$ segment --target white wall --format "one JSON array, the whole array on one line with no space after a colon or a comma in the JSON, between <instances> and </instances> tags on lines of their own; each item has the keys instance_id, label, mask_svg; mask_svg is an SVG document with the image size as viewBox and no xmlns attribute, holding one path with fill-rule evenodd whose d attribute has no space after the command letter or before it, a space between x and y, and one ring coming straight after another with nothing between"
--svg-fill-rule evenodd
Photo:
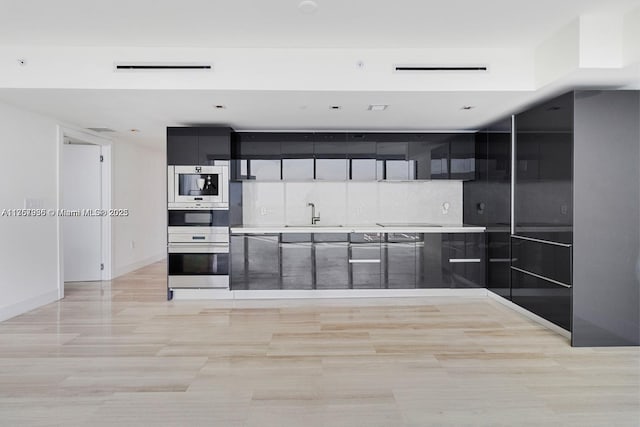
<instances>
[{"instance_id":1,"label":"white wall","mask_svg":"<svg viewBox=\"0 0 640 427\"><path fill-rule=\"evenodd\" d=\"M113 269L116 276L166 257L166 180L164 152L114 141L112 153L113 196L112 207L130 209L130 217L113 217L112 226ZM57 209L57 196L58 124L56 120L0 103L0 207L0 215L3 209L23 209L27 198L39 208ZM36 217L16 217L0 216L0 322L58 299L59 255L57 220L54 216Z\"/></svg>"},{"instance_id":2,"label":"white wall","mask_svg":"<svg viewBox=\"0 0 640 427\"><path fill-rule=\"evenodd\" d=\"M166 254L166 159L164 151L155 150L115 140L113 147L113 163L112 168L114 180L112 206L116 208L129 210L129 216L124 218L112 217L114 277L118 276L164 258Z\"/></svg>"},{"instance_id":3,"label":"white wall","mask_svg":"<svg viewBox=\"0 0 640 427\"><path fill-rule=\"evenodd\" d=\"M58 251L56 218L52 216L44 217L14 217L0 216L0 321L58 299ZM44 208L56 208L57 198L57 125L54 120L14 108L0 102L0 209L24 208L25 198L35 199Z\"/></svg>"},{"instance_id":4,"label":"white wall","mask_svg":"<svg viewBox=\"0 0 640 427\"><path fill-rule=\"evenodd\" d=\"M243 182L243 223L247 225L303 225L311 223L311 209L306 203L313 202L321 218L319 225L369 225L379 222L394 223L420 223L461 224L463 219L462 212L462 181L432 181L370 182L344 181L328 182L324 181L308 182ZM443 206L447 202L449 206L448 210L443 212Z\"/></svg>"}]
</instances>

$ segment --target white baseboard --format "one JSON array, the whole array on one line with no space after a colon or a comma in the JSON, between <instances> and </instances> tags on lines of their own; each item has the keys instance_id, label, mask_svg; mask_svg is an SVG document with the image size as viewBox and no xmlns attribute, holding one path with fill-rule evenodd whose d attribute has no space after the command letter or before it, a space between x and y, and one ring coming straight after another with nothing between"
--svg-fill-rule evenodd
<instances>
[{"instance_id":1,"label":"white baseboard","mask_svg":"<svg viewBox=\"0 0 640 427\"><path fill-rule=\"evenodd\" d=\"M355 289L333 290L240 290L234 291L218 289L174 289L174 299L180 300L195 299L234 299L238 300L257 299L297 299L330 298L381 298L461 296L468 297L487 297L487 289L479 289Z\"/></svg>"},{"instance_id":2,"label":"white baseboard","mask_svg":"<svg viewBox=\"0 0 640 427\"><path fill-rule=\"evenodd\" d=\"M0 308L0 322L4 321L11 318L35 309L45 305L59 300L58 293L58 288L55 289L46 293L12 305Z\"/></svg>"},{"instance_id":3,"label":"white baseboard","mask_svg":"<svg viewBox=\"0 0 640 427\"><path fill-rule=\"evenodd\" d=\"M488 297L513 310L549 329L571 340L571 332L570 332L551 322L525 309L497 294L491 291L488 291L487 294Z\"/></svg>"},{"instance_id":4,"label":"white baseboard","mask_svg":"<svg viewBox=\"0 0 640 427\"><path fill-rule=\"evenodd\" d=\"M114 268L114 273L112 277L114 279L118 277L141 268L153 263L160 261L166 258L166 252L155 255L133 263L119 267Z\"/></svg>"}]
</instances>

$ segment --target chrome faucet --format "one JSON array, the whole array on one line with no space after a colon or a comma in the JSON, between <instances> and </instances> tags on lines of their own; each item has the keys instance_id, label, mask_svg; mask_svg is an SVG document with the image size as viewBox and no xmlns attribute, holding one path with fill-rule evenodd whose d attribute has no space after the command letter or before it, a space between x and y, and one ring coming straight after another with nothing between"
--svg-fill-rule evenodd
<instances>
[{"instance_id":1,"label":"chrome faucet","mask_svg":"<svg viewBox=\"0 0 640 427\"><path fill-rule=\"evenodd\" d=\"M311 224L314 225L320 220L320 218L319 213L317 217L315 211L315 204L310 202L306 205L309 206L312 208L311 215Z\"/></svg>"}]
</instances>

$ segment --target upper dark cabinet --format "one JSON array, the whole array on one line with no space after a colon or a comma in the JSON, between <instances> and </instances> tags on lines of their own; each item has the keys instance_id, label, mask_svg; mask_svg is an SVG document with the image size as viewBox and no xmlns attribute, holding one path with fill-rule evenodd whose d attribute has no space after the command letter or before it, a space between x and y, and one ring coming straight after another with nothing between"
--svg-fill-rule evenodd
<instances>
[{"instance_id":1,"label":"upper dark cabinet","mask_svg":"<svg viewBox=\"0 0 640 427\"><path fill-rule=\"evenodd\" d=\"M169 127L167 130L167 163L170 165L213 165L215 160L229 160L231 157L231 146L230 141L231 133L231 129L227 127Z\"/></svg>"},{"instance_id":2,"label":"upper dark cabinet","mask_svg":"<svg viewBox=\"0 0 640 427\"><path fill-rule=\"evenodd\" d=\"M231 132L230 128L204 127L198 129L199 165L211 165L216 160L229 160L231 156L230 136Z\"/></svg>"},{"instance_id":3,"label":"upper dark cabinet","mask_svg":"<svg viewBox=\"0 0 640 427\"><path fill-rule=\"evenodd\" d=\"M198 164L198 137L197 128L183 127L171 127L167 129L167 161L168 165L194 165Z\"/></svg>"},{"instance_id":4,"label":"upper dark cabinet","mask_svg":"<svg viewBox=\"0 0 640 427\"><path fill-rule=\"evenodd\" d=\"M281 157L284 159L312 159L314 151L314 133L280 133L274 135L280 139L281 153Z\"/></svg>"},{"instance_id":5,"label":"upper dark cabinet","mask_svg":"<svg viewBox=\"0 0 640 427\"><path fill-rule=\"evenodd\" d=\"M452 137L450 141L450 154L451 158L450 163L450 179L459 180L470 180L475 179L476 172L475 169L475 134L460 134Z\"/></svg>"}]
</instances>

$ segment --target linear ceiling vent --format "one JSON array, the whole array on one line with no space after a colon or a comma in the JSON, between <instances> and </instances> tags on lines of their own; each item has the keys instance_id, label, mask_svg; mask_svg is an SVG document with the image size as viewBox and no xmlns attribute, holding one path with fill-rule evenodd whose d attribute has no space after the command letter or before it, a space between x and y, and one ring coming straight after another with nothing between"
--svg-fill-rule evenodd
<instances>
[{"instance_id":1,"label":"linear ceiling vent","mask_svg":"<svg viewBox=\"0 0 640 427\"><path fill-rule=\"evenodd\" d=\"M97 133L113 133L116 131L112 129L105 127L91 127L85 129L90 130Z\"/></svg>"},{"instance_id":2,"label":"linear ceiling vent","mask_svg":"<svg viewBox=\"0 0 640 427\"><path fill-rule=\"evenodd\" d=\"M205 63L178 63L174 62L170 63L166 62L142 63L118 62L120 63L115 63L115 71L190 71L213 71L213 65Z\"/></svg>"},{"instance_id":3,"label":"linear ceiling vent","mask_svg":"<svg viewBox=\"0 0 640 427\"><path fill-rule=\"evenodd\" d=\"M439 72L483 72L481 73L488 72L488 65L395 65L394 68L395 72L410 73Z\"/></svg>"}]
</instances>

